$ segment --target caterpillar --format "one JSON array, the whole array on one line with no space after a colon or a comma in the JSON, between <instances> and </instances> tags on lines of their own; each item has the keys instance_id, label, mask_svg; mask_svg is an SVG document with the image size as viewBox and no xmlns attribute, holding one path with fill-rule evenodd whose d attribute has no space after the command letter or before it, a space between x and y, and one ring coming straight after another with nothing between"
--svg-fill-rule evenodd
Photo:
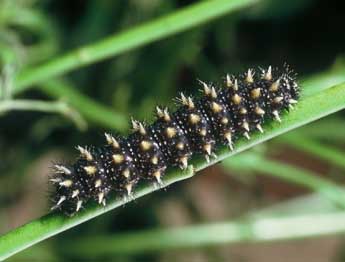
<instances>
[{"instance_id":1,"label":"caterpillar","mask_svg":"<svg viewBox=\"0 0 345 262\"><path fill-rule=\"evenodd\" d=\"M149 125L132 119L133 132L126 137L105 134L106 143L102 146L77 147L80 155L73 164L64 165L58 164L53 166L54 171L50 181L54 187L52 198L52 210L57 209L68 215L75 215L88 201L96 201L99 205L104 205L112 192L121 197L132 196L138 183L145 181L162 185L162 180L167 168L174 167L186 169L191 158L196 155L203 155L207 161L216 156L216 149L225 145L232 151L235 143L242 135L249 140L251 132L264 132L263 127L264 122L268 120L281 121L280 114L284 111L289 111L298 100L299 96L299 89L294 72L287 66L280 69L269 66L267 70L261 69L250 69L245 73L235 76L226 75L221 85L209 84L199 80L203 95L197 98L180 94L177 110L170 112L168 108L156 107L156 120Z\"/></svg>"}]
</instances>

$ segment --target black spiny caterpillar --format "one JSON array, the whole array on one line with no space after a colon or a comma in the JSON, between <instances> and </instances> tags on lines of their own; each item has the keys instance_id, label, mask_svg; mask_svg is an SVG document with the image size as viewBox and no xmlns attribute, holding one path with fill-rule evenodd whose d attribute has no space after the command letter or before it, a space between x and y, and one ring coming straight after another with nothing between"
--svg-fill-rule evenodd
<instances>
[{"instance_id":1,"label":"black spiny caterpillar","mask_svg":"<svg viewBox=\"0 0 345 262\"><path fill-rule=\"evenodd\" d=\"M203 97L193 99L182 94L179 99L180 105L175 112L169 113L167 108L157 108L157 121L147 126L137 121L132 120L134 131L126 138L105 134L107 144L100 147L77 147L81 154L74 164L66 166L60 165L53 166L55 173L51 180L55 187L52 209L59 209L66 214L71 215L79 211L86 202L93 200L104 206L111 192L121 196L127 195L131 196L137 183L146 180L156 183L161 184L161 179L168 167L179 167L186 170L190 158L195 155L204 155L207 161L212 157L216 157L215 150L221 145L227 145L233 151L233 144L239 137L243 136L250 140L250 132L256 130L263 132L262 124L267 120L275 119L280 122L280 112L288 110L296 103L299 97L299 89L292 72L286 66L282 70L269 68L265 70L260 69L262 75L256 76L254 70L250 69L244 74L237 78L227 75L224 82L223 87L216 87L200 81L203 88Z\"/></svg>"}]
</instances>

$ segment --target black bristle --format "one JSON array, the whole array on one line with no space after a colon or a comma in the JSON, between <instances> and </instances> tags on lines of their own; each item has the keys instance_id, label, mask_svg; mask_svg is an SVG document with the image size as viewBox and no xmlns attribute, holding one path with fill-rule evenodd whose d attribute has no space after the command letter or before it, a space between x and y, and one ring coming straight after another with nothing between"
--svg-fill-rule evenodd
<instances>
[{"instance_id":1,"label":"black bristle","mask_svg":"<svg viewBox=\"0 0 345 262\"><path fill-rule=\"evenodd\" d=\"M120 196L131 196L137 184L141 181L147 181L160 184L167 168L174 167L187 168L188 162L193 155L203 155L208 160L214 156L218 146L226 145L232 150L237 139L244 136L249 139L252 132L263 132L264 122L274 120L281 122L280 114L284 111L290 111L299 98L299 89L293 71L286 65L282 70L271 68L255 71L251 69L238 77L226 76L224 85L219 87L201 82L204 94L199 98L193 99L182 94L179 100L182 104L174 112L169 113L167 108L157 108L157 118L155 122L147 126L137 121L132 120L134 131L127 137L116 137L106 134L107 145L99 147L78 148L81 154L73 165L54 165L54 175L50 181L56 187L52 197L53 205L52 209L58 209L68 215L72 215L79 211L88 201L95 201L101 205L105 205L110 193Z\"/></svg>"}]
</instances>

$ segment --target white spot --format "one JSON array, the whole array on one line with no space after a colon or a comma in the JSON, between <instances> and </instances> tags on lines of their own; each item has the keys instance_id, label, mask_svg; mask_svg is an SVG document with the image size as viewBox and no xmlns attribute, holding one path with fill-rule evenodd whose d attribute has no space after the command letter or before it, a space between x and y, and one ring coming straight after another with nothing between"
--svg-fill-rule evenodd
<instances>
[{"instance_id":1,"label":"white spot","mask_svg":"<svg viewBox=\"0 0 345 262\"><path fill-rule=\"evenodd\" d=\"M235 81L233 89L236 91L238 90L238 81L236 78Z\"/></svg>"},{"instance_id":2,"label":"white spot","mask_svg":"<svg viewBox=\"0 0 345 262\"><path fill-rule=\"evenodd\" d=\"M278 111L276 111L276 110L272 112L276 120L280 123L281 121Z\"/></svg>"},{"instance_id":3,"label":"white spot","mask_svg":"<svg viewBox=\"0 0 345 262\"><path fill-rule=\"evenodd\" d=\"M53 178L48 180L51 181L53 183L57 183L61 182L61 179L59 178Z\"/></svg>"},{"instance_id":4,"label":"white spot","mask_svg":"<svg viewBox=\"0 0 345 262\"><path fill-rule=\"evenodd\" d=\"M186 169L188 166L188 157L186 156L184 156L180 158L179 161L181 163L180 167L182 168L180 169Z\"/></svg>"},{"instance_id":5,"label":"white spot","mask_svg":"<svg viewBox=\"0 0 345 262\"><path fill-rule=\"evenodd\" d=\"M89 161L92 161L93 159L92 155L91 154L87 149L80 146L77 146L77 150L79 151L81 155Z\"/></svg>"},{"instance_id":6,"label":"white spot","mask_svg":"<svg viewBox=\"0 0 345 262\"><path fill-rule=\"evenodd\" d=\"M276 92L279 88L280 83L280 79L279 79L273 83L269 89L271 92Z\"/></svg>"},{"instance_id":7,"label":"white spot","mask_svg":"<svg viewBox=\"0 0 345 262\"><path fill-rule=\"evenodd\" d=\"M266 73L264 72L263 78L266 80L270 81L272 78L272 70L271 66L269 66L267 72Z\"/></svg>"},{"instance_id":8,"label":"white spot","mask_svg":"<svg viewBox=\"0 0 345 262\"><path fill-rule=\"evenodd\" d=\"M254 74L253 75L252 69L248 69L246 77L246 79L245 79L247 83L253 83L254 82L253 78Z\"/></svg>"},{"instance_id":9,"label":"white spot","mask_svg":"<svg viewBox=\"0 0 345 262\"><path fill-rule=\"evenodd\" d=\"M249 132L249 125L247 121L244 121L242 125L242 126L245 130Z\"/></svg>"},{"instance_id":10,"label":"white spot","mask_svg":"<svg viewBox=\"0 0 345 262\"><path fill-rule=\"evenodd\" d=\"M210 161L209 155L205 155L205 158L208 164Z\"/></svg>"},{"instance_id":11,"label":"white spot","mask_svg":"<svg viewBox=\"0 0 345 262\"><path fill-rule=\"evenodd\" d=\"M103 201L104 197L104 192L102 192L98 194L98 202L100 205Z\"/></svg>"},{"instance_id":12,"label":"white spot","mask_svg":"<svg viewBox=\"0 0 345 262\"><path fill-rule=\"evenodd\" d=\"M211 95L214 99L215 98L217 97L217 93L214 87L212 87L211 91Z\"/></svg>"},{"instance_id":13,"label":"white spot","mask_svg":"<svg viewBox=\"0 0 345 262\"><path fill-rule=\"evenodd\" d=\"M249 140L250 140L250 136L249 136L248 132L244 132L244 136Z\"/></svg>"},{"instance_id":14,"label":"white spot","mask_svg":"<svg viewBox=\"0 0 345 262\"><path fill-rule=\"evenodd\" d=\"M264 131L259 123L258 125L257 123L256 128L262 133L264 133Z\"/></svg>"},{"instance_id":15,"label":"white spot","mask_svg":"<svg viewBox=\"0 0 345 262\"><path fill-rule=\"evenodd\" d=\"M126 185L127 195L130 196L132 192L132 187L134 186L130 183Z\"/></svg>"},{"instance_id":16,"label":"white spot","mask_svg":"<svg viewBox=\"0 0 345 262\"><path fill-rule=\"evenodd\" d=\"M181 101L183 105L188 105L188 101L184 94L181 92L180 95L181 96L180 101Z\"/></svg>"},{"instance_id":17,"label":"white spot","mask_svg":"<svg viewBox=\"0 0 345 262\"><path fill-rule=\"evenodd\" d=\"M200 80L198 80L203 86L204 90L204 94L208 96L209 95L211 94L211 90L208 85L204 82Z\"/></svg>"},{"instance_id":18,"label":"white spot","mask_svg":"<svg viewBox=\"0 0 345 262\"><path fill-rule=\"evenodd\" d=\"M163 111L162 110L159 106L156 106L156 110L158 117L163 117L164 115Z\"/></svg>"},{"instance_id":19,"label":"white spot","mask_svg":"<svg viewBox=\"0 0 345 262\"><path fill-rule=\"evenodd\" d=\"M277 97L275 97L273 101L276 103L280 103L283 99L283 97L281 96Z\"/></svg>"},{"instance_id":20,"label":"white spot","mask_svg":"<svg viewBox=\"0 0 345 262\"><path fill-rule=\"evenodd\" d=\"M211 155L211 151L212 147L211 149L211 144L205 144L203 147L204 151L209 155Z\"/></svg>"},{"instance_id":21,"label":"white spot","mask_svg":"<svg viewBox=\"0 0 345 262\"><path fill-rule=\"evenodd\" d=\"M256 114L261 116L265 114L265 112L262 108L258 107L257 108L256 106L255 111Z\"/></svg>"},{"instance_id":22,"label":"white spot","mask_svg":"<svg viewBox=\"0 0 345 262\"><path fill-rule=\"evenodd\" d=\"M118 148L120 147L118 141L111 135L107 133L105 133L105 136L108 144L113 146L114 148Z\"/></svg>"},{"instance_id":23,"label":"white spot","mask_svg":"<svg viewBox=\"0 0 345 262\"><path fill-rule=\"evenodd\" d=\"M57 206L58 206L63 202L66 200L66 196L61 196L58 202L57 201Z\"/></svg>"},{"instance_id":24,"label":"white spot","mask_svg":"<svg viewBox=\"0 0 345 262\"><path fill-rule=\"evenodd\" d=\"M74 190L72 194L72 198L74 198L79 195L79 190Z\"/></svg>"},{"instance_id":25,"label":"white spot","mask_svg":"<svg viewBox=\"0 0 345 262\"><path fill-rule=\"evenodd\" d=\"M99 179L95 181L95 188L96 188L100 187L102 183L101 179Z\"/></svg>"},{"instance_id":26,"label":"white spot","mask_svg":"<svg viewBox=\"0 0 345 262\"><path fill-rule=\"evenodd\" d=\"M54 166L56 173L63 173L69 175L72 173L67 167L60 165L54 165Z\"/></svg>"},{"instance_id":27,"label":"white spot","mask_svg":"<svg viewBox=\"0 0 345 262\"><path fill-rule=\"evenodd\" d=\"M82 205L83 201L81 200L80 199L77 203L76 210L77 213L80 209Z\"/></svg>"},{"instance_id":28,"label":"white spot","mask_svg":"<svg viewBox=\"0 0 345 262\"><path fill-rule=\"evenodd\" d=\"M69 187L73 184L73 181L71 180L65 180L59 183L60 186Z\"/></svg>"},{"instance_id":29,"label":"white spot","mask_svg":"<svg viewBox=\"0 0 345 262\"><path fill-rule=\"evenodd\" d=\"M228 73L226 76L226 86L230 88L231 86L232 88L233 84L229 75Z\"/></svg>"},{"instance_id":30,"label":"white spot","mask_svg":"<svg viewBox=\"0 0 345 262\"><path fill-rule=\"evenodd\" d=\"M228 141L228 145L231 151L233 151L232 139L231 132L227 132L224 136L227 141Z\"/></svg>"}]
</instances>

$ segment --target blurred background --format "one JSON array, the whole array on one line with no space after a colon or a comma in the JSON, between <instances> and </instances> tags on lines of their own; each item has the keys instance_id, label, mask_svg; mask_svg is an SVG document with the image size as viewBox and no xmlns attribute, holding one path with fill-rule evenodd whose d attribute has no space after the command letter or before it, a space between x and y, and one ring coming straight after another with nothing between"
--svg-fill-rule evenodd
<instances>
[{"instance_id":1,"label":"blurred background","mask_svg":"<svg viewBox=\"0 0 345 262\"><path fill-rule=\"evenodd\" d=\"M226 72L237 73L255 66L281 65L286 61L295 69L301 80L311 81L331 72L345 72L345 62L342 57L345 51L344 12L342 1L302 0L281 1L263 0L202 25L105 60L75 70L56 79L49 79L17 94L14 99L31 99L51 103L51 107L36 110L30 107L19 111L6 108L5 102L15 95L11 91L16 74L56 58L68 51L93 43L115 33L120 32L194 4L199 1L181 0L0 0L0 54L2 99L0 103L0 234L45 214L49 207L47 184L48 176L53 161L75 159L75 145L102 144L104 131L127 133L129 117L150 121L152 117L152 110L156 104L173 104L172 99L179 91L196 94L199 87L196 80L219 81ZM317 192L324 185L341 185L344 181L345 151L344 113L340 112L265 143L205 170L193 178L173 185L164 190L151 194L60 234L12 257L11 261L345 261L345 238L341 235L294 240L251 243L240 241L215 245L170 248L124 251L113 246L107 252L97 252L94 241L99 236L98 246L108 238L123 236L146 230L231 221L251 214L266 218L315 210L320 213L340 208L325 201ZM295 176L301 177L302 183L291 182ZM137 246L147 238L135 239ZM128 247L133 244L125 237ZM83 243L79 248L72 243ZM311 219L305 223L315 223Z\"/></svg>"}]
</instances>

